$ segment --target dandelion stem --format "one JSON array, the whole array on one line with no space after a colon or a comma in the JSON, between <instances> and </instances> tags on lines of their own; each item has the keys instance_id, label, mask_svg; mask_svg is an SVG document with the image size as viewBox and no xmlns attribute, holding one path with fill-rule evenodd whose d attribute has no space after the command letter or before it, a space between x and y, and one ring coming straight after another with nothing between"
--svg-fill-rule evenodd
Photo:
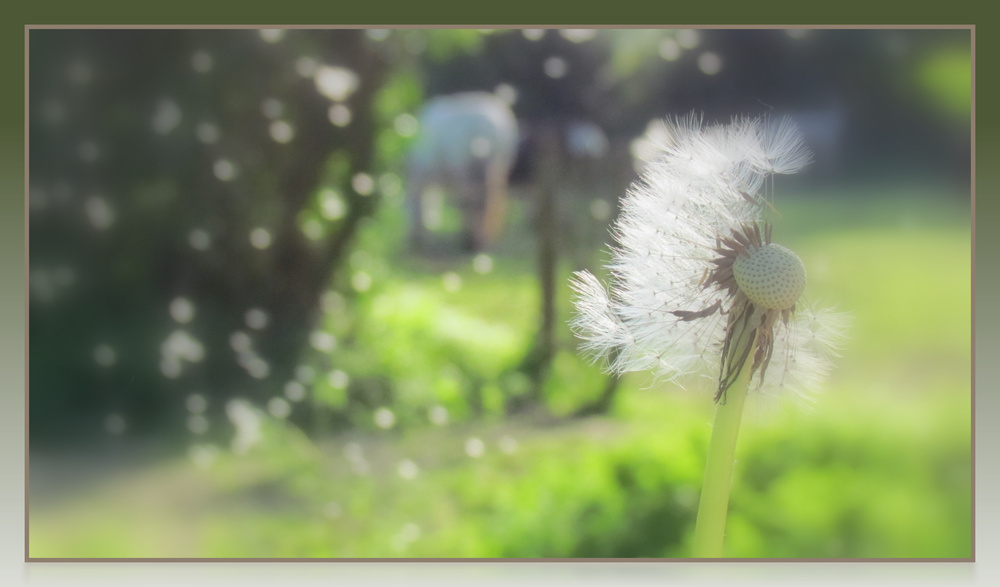
<instances>
[{"instance_id":1,"label":"dandelion stem","mask_svg":"<svg viewBox=\"0 0 1000 587\"><path fill-rule=\"evenodd\" d=\"M726 392L723 401L718 404L708 451L706 466L696 523L692 552L695 558L722 558L723 546L733 468L735 461L735 448L751 374L750 366L745 364L737 378Z\"/></svg>"}]
</instances>

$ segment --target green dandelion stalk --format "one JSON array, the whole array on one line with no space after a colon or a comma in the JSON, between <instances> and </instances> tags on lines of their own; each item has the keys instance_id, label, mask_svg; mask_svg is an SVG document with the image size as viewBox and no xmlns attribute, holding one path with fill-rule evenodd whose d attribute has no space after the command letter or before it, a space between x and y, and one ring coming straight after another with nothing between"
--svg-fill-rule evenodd
<instances>
[{"instance_id":1,"label":"green dandelion stalk","mask_svg":"<svg viewBox=\"0 0 1000 587\"><path fill-rule=\"evenodd\" d=\"M843 314L807 306L801 298L806 282L806 267L794 252L771 241L772 226L763 216L774 207L760 192L774 174L794 173L812 158L793 124L787 118L775 124L760 119L738 118L728 125L705 126L699 116L690 116L666 127L668 141L624 197L614 229L616 244L612 251L609 287L587 271L577 272L571 282L577 314L570 323L583 351L606 363L610 372L650 371L667 381L718 378L715 399L717 407L693 542L694 557L722 557L736 442L748 393L789 393L806 395L817 388L828 373L847 324Z\"/></svg>"}]
</instances>

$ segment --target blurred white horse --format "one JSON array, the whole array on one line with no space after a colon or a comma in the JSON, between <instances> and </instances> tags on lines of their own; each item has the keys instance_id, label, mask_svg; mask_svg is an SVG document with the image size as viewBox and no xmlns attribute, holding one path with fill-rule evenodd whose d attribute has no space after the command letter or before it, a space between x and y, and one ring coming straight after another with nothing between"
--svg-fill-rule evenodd
<instances>
[{"instance_id":1,"label":"blurred white horse","mask_svg":"<svg viewBox=\"0 0 1000 587\"><path fill-rule=\"evenodd\" d=\"M469 92L434 98L427 103L419 118L419 135L410 153L407 188L411 243L420 248L426 236L427 228L424 210L424 192L432 185L449 192L461 212L464 246L471 250L483 250L494 244L502 231L507 204L509 175L515 161L518 144L518 127L514 115L506 102L493 94L482 92Z\"/></svg>"}]
</instances>

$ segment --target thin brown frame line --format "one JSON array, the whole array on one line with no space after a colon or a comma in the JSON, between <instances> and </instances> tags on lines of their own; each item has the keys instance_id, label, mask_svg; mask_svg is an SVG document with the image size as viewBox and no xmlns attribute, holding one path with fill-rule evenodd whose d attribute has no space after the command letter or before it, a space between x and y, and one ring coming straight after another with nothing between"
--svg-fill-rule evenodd
<instances>
[{"instance_id":1,"label":"thin brown frame line","mask_svg":"<svg viewBox=\"0 0 1000 587\"><path fill-rule=\"evenodd\" d=\"M30 157L29 140L29 82L30 78L29 39L29 32L26 27L24 38L25 64L24 81L25 79L24 110L25 155L24 160L24 208L25 212L24 223L25 244L24 263L24 293L25 297L24 336L25 345L24 362L24 419L25 429L24 433L25 455L24 473L25 477L24 516L24 551L25 561L30 560L29 547L30 510L29 506L30 486L30 435L29 431L30 423L29 417L30 407L29 381L30 339L29 321L30 313L29 253L30 243L29 233L30 229L29 214L30 205L29 198Z\"/></svg>"},{"instance_id":2,"label":"thin brown frame line","mask_svg":"<svg viewBox=\"0 0 1000 587\"><path fill-rule=\"evenodd\" d=\"M976 145L975 138L975 24L909 25L355 25L38 25L25 25L25 123L25 189L24 194L25 216L25 291L25 351L29 350L29 325L30 291L28 280L30 255L29 250L30 211L29 200L29 91L28 82L30 78L29 30L252 30L275 29L324 30L351 30L375 28L402 30L467 29L511 30L530 29L561 30L590 28L609 29L785 30L792 29L825 30L970 30L971 101L970 118L971 151L970 156L971 187L970 198L971 250L971 406L970 419L971 441L971 527L970 557L916 558L592 558L190 558L186 557L89 558L29 557L30 510L29 505L30 467L29 424L29 366L30 352L24 352L25 402L25 562L358 562L675 562L924 562L976 562L976 429L975 406L976 401L975 242Z\"/></svg>"},{"instance_id":3,"label":"thin brown frame line","mask_svg":"<svg viewBox=\"0 0 1000 587\"><path fill-rule=\"evenodd\" d=\"M976 306L975 302L976 234L975 226L976 182L976 69L976 60L975 25L970 29L970 81L971 85L970 100L970 220L971 238L970 297L971 323L970 334L971 378L970 426L971 438L970 448L971 496L970 508L971 512L971 532L970 553L972 561L976 561L976 496L976 343Z\"/></svg>"}]
</instances>

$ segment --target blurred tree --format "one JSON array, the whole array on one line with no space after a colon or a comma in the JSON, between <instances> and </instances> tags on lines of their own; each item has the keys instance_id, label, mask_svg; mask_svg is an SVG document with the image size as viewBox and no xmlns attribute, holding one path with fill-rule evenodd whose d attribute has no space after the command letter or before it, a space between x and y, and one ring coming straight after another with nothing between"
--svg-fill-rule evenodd
<instances>
[{"instance_id":1,"label":"blurred tree","mask_svg":"<svg viewBox=\"0 0 1000 587\"><path fill-rule=\"evenodd\" d=\"M74 418L95 412L124 412L135 427L164 423L163 414L180 411L184 394L197 392L210 398L210 412L221 412L221 398L238 395L262 400L293 373L303 343L316 320L320 295L341 262L360 220L372 214L378 201L372 181L376 130L374 100L385 78L386 64L367 42L363 31L44 30L31 32L30 137L31 184L33 205L30 244L33 276L44 281L57 267L67 268L77 279L49 300L33 295L30 316L33 439L65 431ZM306 221L319 206L314 193L324 184L341 196L343 211L323 223Z\"/></svg>"}]
</instances>

